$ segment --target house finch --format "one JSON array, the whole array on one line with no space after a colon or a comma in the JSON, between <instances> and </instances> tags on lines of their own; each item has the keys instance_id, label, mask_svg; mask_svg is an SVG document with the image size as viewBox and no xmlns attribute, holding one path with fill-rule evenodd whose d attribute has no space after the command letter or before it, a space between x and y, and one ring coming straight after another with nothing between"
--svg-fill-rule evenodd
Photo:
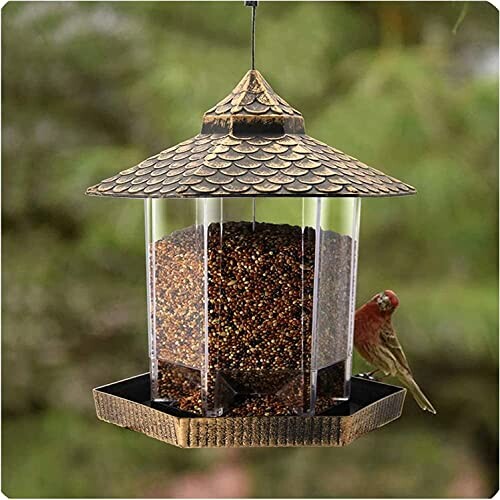
<instances>
[{"instance_id":1,"label":"house finch","mask_svg":"<svg viewBox=\"0 0 500 500\"><path fill-rule=\"evenodd\" d=\"M368 302L357 310L355 316L354 343L357 350L361 356L377 369L373 373L381 371L386 375L396 376L400 381L412 394L416 402L422 409L435 414L435 409L416 383L411 372L407 359L391 322L392 315L399 304L399 299L393 291L387 290L376 295Z\"/></svg>"}]
</instances>

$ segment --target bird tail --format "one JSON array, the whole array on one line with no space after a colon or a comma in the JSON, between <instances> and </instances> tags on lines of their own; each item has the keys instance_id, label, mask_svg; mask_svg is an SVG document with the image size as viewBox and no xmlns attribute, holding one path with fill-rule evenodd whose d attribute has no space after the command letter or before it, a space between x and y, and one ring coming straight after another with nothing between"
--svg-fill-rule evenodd
<instances>
[{"instance_id":1,"label":"bird tail","mask_svg":"<svg viewBox=\"0 0 500 500\"><path fill-rule=\"evenodd\" d=\"M411 393L417 403L422 410L431 412L431 413L435 414L437 413L435 409L431 403L428 399L424 394L412 376L408 376L410 377L405 377L403 381L405 385Z\"/></svg>"}]
</instances>

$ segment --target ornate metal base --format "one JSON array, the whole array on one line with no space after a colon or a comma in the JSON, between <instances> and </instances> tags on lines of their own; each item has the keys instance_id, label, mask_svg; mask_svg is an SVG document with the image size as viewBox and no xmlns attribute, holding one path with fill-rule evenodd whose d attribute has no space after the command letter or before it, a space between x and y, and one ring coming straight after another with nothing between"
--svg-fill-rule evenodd
<instances>
[{"instance_id":1,"label":"ornate metal base","mask_svg":"<svg viewBox=\"0 0 500 500\"><path fill-rule=\"evenodd\" d=\"M151 407L149 374L142 374L134 377L97 388L93 391L97 415L101 420L142 433L154 438L179 447L188 448L213 447L264 447L309 446L345 446L364 434L376 429L398 418L402 411L406 390L402 388L366 379L356 377L352 379L350 400L333 407L323 414L312 417L284 416L256 417L223 417L211 418L191 417L171 409L167 411Z\"/></svg>"}]
</instances>

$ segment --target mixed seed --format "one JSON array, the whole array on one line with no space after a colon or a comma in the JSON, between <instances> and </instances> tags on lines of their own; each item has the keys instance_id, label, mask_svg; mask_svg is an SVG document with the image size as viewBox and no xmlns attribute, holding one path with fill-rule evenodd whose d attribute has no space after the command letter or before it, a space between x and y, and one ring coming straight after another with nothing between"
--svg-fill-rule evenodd
<instances>
[{"instance_id":1,"label":"mixed seed","mask_svg":"<svg viewBox=\"0 0 500 500\"><path fill-rule=\"evenodd\" d=\"M249 222L227 222L222 225L213 222L208 228L206 247L202 228L194 226L174 232L155 242L151 258L151 288L158 373L155 397L185 411L209 416L228 415L299 415L311 412L311 363L319 369L317 409L330 406L345 395L345 367L343 362L348 356L348 323L351 286L351 238L329 231L322 232L321 258L325 261L316 284L319 299L317 353L312 360L312 336L315 259L315 232L312 228ZM328 369L328 377L320 375ZM205 270L209 279L204 282Z\"/></svg>"}]
</instances>

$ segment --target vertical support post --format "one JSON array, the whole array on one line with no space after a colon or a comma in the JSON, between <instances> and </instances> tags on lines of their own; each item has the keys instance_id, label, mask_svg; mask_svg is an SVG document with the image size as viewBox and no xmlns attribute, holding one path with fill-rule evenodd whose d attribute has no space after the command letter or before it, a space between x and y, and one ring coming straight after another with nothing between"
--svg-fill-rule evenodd
<instances>
[{"instance_id":1,"label":"vertical support post","mask_svg":"<svg viewBox=\"0 0 500 500\"><path fill-rule=\"evenodd\" d=\"M205 414L208 414L208 407L209 403L208 390L209 360L209 333L208 329L209 313L208 280L208 253L209 205L210 200L207 197L201 200L201 208L202 212L200 217L202 225L203 262L203 306L204 310L203 317L203 340L202 353L203 359L201 365L201 398Z\"/></svg>"},{"instance_id":2,"label":"vertical support post","mask_svg":"<svg viewBox=\"0 0 500 500\"><path fill-rule=\"evenodd\" d=\"M214 364L216 353L210 351L210 331L209 327L210 315L210 293L221 293L209 289L209 260L211 251L216 251L209 248L209 231L211 223L218 223L220 228L219 232L220 236L219 241L222 246L224 209L223 198L202 198L201 205L202 214L197 216L198 220L202 221L203 255L203 300L204 304L203 335L203 358L201 374L201 397L205 416L212 417L222 416L223 408L218 406L218 400L216 392L217 388L217 384L216 361Z\"/></svg>"},{"instance_id":3,"label":"vertical support post","mask_svg":"<svg viewBox=\"0 0 500 500\"><path fill-rule=\"evenodd\" d=\"M314 224L315 234L315 248L314 271L313 298L312 323L311 334L311 364L310 371L311 375L310 386L310 401L309 414L314 415L315 406L317 394L317 385L318 367L317 360L318 338L318 325L319 303L320 276L321 266L322 222L322 198L314 198L314 214L315 220Z\"/></svg>"},{"instance_id":4,"label":"vertical support post","mask_svg":"<svg viewBox=\"0 0 500 500\"><path fill-rule=\"evenodd\" d=\"M352 364L353 346L354 328L356 301L357 272L359 237L361 206L361 198L351 198L350 212L351 230L351 263L350 267L351 271L350 304L348 335L348 357L346 361L346 385L345 394L346 398L350 398L350 386L349 382L352 374Z\"/></svg>"},{"instance_id":5,"label":"vertical support post","mask_svg":"<svg viewBox=\"0 0 500 500\"><path fill-rule=\"evenodd\" d=\"M146 272L147 314L148 336L148 350L150 370L151 388L151 399L156 399L158 396L158 365L156 347L155 308L155 284L154 273L156 268L155 255L154 232L155 218L156 220L153 204L153 200L148 198L144 201L145 215L145 252Z\"/></svg>"}]
</instances>

